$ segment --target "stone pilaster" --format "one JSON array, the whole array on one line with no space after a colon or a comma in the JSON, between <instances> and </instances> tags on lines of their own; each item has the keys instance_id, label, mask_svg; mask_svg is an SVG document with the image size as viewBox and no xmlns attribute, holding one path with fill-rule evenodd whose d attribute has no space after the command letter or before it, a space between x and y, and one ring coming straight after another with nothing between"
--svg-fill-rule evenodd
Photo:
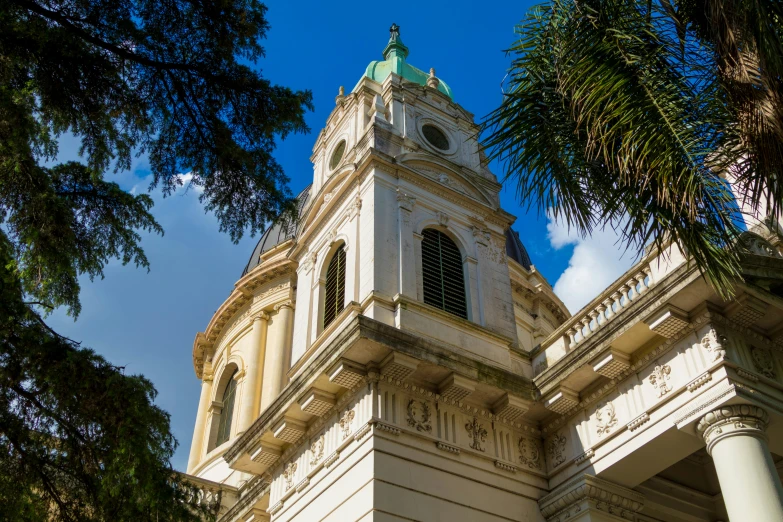
<instances>
[{"instance_id":1,"label":"stone pilaster","mask_svg":"<svg viewBox=\"0 0 783 522\"><path fill-rule=\"evenodd\" d=\"M731 522L778 522L783 520L783 489L767 444L766 428L769 422L769 414L760 407L748 404L725 405L706 414L698 423L697 430L703 437L714 462L727 512Z\"/></svg>"},{"instance_id":2,"label":"stone pilaster","mask_svg":"<svg viewBox=\"0 0 783 522\"><path fill-rule=\"evenodd\" d=\"M638 520L637 515L642 509L644 504L644 496L639 493L591 475L583 475L563 484L539 501L539 509L547 522L612 522L625 520L632 521Z\"/></svg>"}]
</instances>

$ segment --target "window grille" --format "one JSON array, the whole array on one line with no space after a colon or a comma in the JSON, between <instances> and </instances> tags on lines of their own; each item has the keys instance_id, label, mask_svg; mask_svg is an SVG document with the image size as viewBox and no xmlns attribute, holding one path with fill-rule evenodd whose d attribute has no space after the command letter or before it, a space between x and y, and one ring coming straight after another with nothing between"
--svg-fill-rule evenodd
<instances>
[{"instance_id":1,"label":"window grille","mask_svg":"<svg viewBox=\"0 0 783 522\"><path fill-rule=\"evenodd\" d=\"M467 319L467 314L464 275L460 251L453 241L444 234L434 229L427 229L423 230L422 251L423 287L424 302L460 317Z\"/></svg>"},{"instance_id":2,"label":"window grille","mask_svg":"<svg viewBox=\"0 0 783 522\"><path fill-rule=\"evenodd\" d=\"M344 244L334 254L327 269L324 310L324 318L323 325L325 329L337 316L344 309L345 295L345 269L346 257Z\"/></svg>"},{"instance_id":3,"label":"window grille","mask_svg":"<svg viewBox=\"0 0 783 522\"><path fill-rule=\"evenodd\" d=\"M223 394L221 411L216 440L216 446L219 446L228 440L230 436L231 427L235 398L237 384L235 379L237 371L235 370L230 377L227 383Z\"/></svg>"}]
</instances>

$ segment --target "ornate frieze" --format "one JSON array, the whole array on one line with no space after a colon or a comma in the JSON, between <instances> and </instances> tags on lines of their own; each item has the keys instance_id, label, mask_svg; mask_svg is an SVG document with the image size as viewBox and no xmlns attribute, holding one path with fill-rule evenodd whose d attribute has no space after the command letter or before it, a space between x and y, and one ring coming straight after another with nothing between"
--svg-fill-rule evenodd
<instances>
[{"instance_id":1,"label":"ornate frieze","mask_svg":"<svg viewBox=\"0 0 783 522\"><path fill-rule=\"evenodd\" d=\"M539 471L543 471L544 464L543 461L543 452L539 441L523 436L518 439L519 462L523 465L533 470Z\"/></svg>"},{"instance_id":2,"label":"ornate frieze","mask_svg":"<svg viewBox=\"0 0 783 522\"><path fill-rule=\"evenodd\" d=\"M310 452L311 456L310 463L311 466L317 466L323 457L324 453L325 442L325 438L322 433L319 437L312 441L310 448Z\"/></svg>"},{"instance_id":3,"label":"ornate frieze","mask_svg":"<svg viewBox=\"0 0 783 522\"><path fill-rule=\"evenodd\" d=\"M427 402L411 399L410 399L407 406L407 424L418 431L422 432L431 433L432 429L430 408Z\"/></svg>"},{"instance_id":4,"label":"ornate frieze","mask_svg":"<svg viewBox=\"0 0 783 522\"><path fill-rule=\"evenodd\" d=\"M292 461L287 464L283 472L283 476L285 481L285 488L286 490L290 489L293 485L293 483L298 465L295 461Z\"/></svg>"},{"instance_id":5,"label":"ornate frieze","mask_svg":"<svg viewBox=\"0 0 783 522\"><path fill-rule=\"evenodd\" d=\"M562 485L539 501L540 510L547 522L562 522L594 510L612 515L618 518L633 521L637 520L636 515L642 510L644 503L644 496L634 491L590 475L584 475Z\"/></svg>"},{"instance_id":6,"label":"ornate frieze","mask_svg":"<svg viewBox=\"0 0 783 522\"><path fill-rule=\"evenodd\" d=\"M615 408L612 402L610 401L605 404L596 410L596 416L597 432L599 436L607 434L618 424Z\"/></svg>"},{"instance_id":7,"label":"ornate frieze","mask_svg":"<svg viewBox=\"0 0 783 522\"><path fill-rule=\"evenodd\" d=\"M727 340L726 336L720 333L712 326L705 336L701 339L701 345L706 351L712 355L712 361L716 361L726 357L726 350Z\"/></svg>"},{"instance_id":8,"label":"ornate frieze","mask_svg":"<svg viewBox=\"0 0 783 522\"><path fill-rule=\"evenodd\" d=\"M486 440L487 435L487 431L476 416L472 420L465 424L465 428L468 433L468 436L471 440L470 447L475 450L483 452L486 450L483 445Z\"/></svg>"},{"instance_id":9,"label":"ornate frieze","mask_svg":"<svg viewBox=\"0 0 783 522\"><path fill-rule=\"evenodd\" d=\"M353 409L349 409L344 412L339 421L339 426L342 433L342 439L347 439L351 432L352 423L355 417L355 413Z\"/></svg>"},{"instance_id":10,"label":"ornate frieze","mask_svg":"<svg viewBox=\"0 0 783 522\"><path fill-rule=\"evenodd\" d=\"M772 353L768 348L752 345L750 347L751 358L756 371L767 378L774 379L776 376L774 365L774 359Z\"/></svg>"},{"instance_id":11,"label":"ornate frieze","mask_svg":"<svg viewBox=\"0 0 783 522\"><path fill-rule=\"evenodd\" d=\"M547 452L549 461L552 469L564 463L566 459L565 453L567 440L565 436L558 433L555 433L549 440L547 444Z\"/></svg>"},{"instance_id":12,"label":"ornate frieze","mask_svg":"<svg viewBox=\"0 0 783 522\"><path fill-rule=\"evenodd\" d=\"M662 397L672 390L671 386L667 383L670 380L671 366L663 364L665 365L656 365L649 377L649 381L656 391L659 398Z\"/></svg>"}]
</instances>

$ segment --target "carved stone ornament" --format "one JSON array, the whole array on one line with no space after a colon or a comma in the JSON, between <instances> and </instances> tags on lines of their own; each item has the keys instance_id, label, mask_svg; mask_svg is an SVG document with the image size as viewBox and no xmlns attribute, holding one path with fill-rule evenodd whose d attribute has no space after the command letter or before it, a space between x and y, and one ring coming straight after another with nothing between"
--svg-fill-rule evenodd
<instances>
[{"instance_id":1,"label":"carved stone ornament","mask_svg":"<svg viewBox=\"0 0 783 522\"><path fill-rule=\"evenodd\" d=\"M339 424L340 428L342 432L342 438L345 439L350 435L352 422L355 416L355 413L353 409L345 411L340 419Z\"/></svg>"},{"instance_id":2,"label":"carved stone ornament","mask_svg":"<svg viewBox=\"0 0 783 522\"><path fill-rule=\"evenodd\" d=\"M448 226L449 216L446 214L442 212L438 212L436 213L439 224L444 227Z\"/></svg>"},{"instance_id":3,"label":"carved stone ornament","mask_svg":"<svg viewBox=\"0 0 783 522\"><path fill-rule=\"evenodd\" d=\"M741 235L741 240L746 249L752 254L770 257L782 258L783 256L768 240L754 233L747 232Z\"/></svg>"},{"instance_id":4,"label":"carved stone ornament","mask_svg":"<svg viewBox=\"0 0 783 522\"><path fill-rule=\"evenodd\" d=\"M487 436L487 431L479 421L477 417L474 417L471 422L466 423L465 427L468 434L472 441L469 446L473 449L484 452L486 450L483 446Z\"/></svg>"},{"instance_id":5,"label":"carved stone ornament","mask_svg":"<svg viewBox=\"0 0 783 522\"><path fill-rule=\"evenodd\" d=\"M565 483L559 486L551 493L539 500L540 511L547 522L564 522L571 519L586 520L618 520L639 521L638 514L644 507L644 496L637 492L620 486L591 475L583 475Z\"/></svg>"},{"instance_id":6,"label":"carved stone ornament","mask_svg":"<svg viewBox=\"0 0 783 522\"><path fill-rule=\"evenodd\" d=\"M412 399L408 402L407 409L407 422L409 426L416 429L417 431L430 433L432 430L430 406L425 402Z\"/></svg>"},{"instance_id":7,"label":"carved stone ornament","mask_svg":"<svg viewBox=\"0 0 783 522\"><path fill-rule=\"evenodd\" d=\"M286 485L286 490L290 489L293 485L294 478L298 466L296 462L289 462L286 466L283 473Z\"/></svg>"},{"instance_id":8,"label":"carved stone ornament","mask_svg":"<svg viewBox=\"0 0 783 522\"><path fill-rule=\"evenodd\" d=\"M618 421L616 415L615 408L611 402L608 402L604 405L596 410L597 432L599 436L601 436L609 433L613 427L617 425Z\"/></svg>"},{"instance_id":9,"label":"carved stone ornament","mask_svg":"<svg viewBox=\"0 0 783 522\"><path fill-rule=\"evenodd\" d=\"M408 210L412 210L415 204L416 198L407 194L402 192L398 189L396 194L396 198L399 206Z\"/></svg>"},{"instance_id":10,"label":"carved stone ornament","mask_svg":"<svg viewBox=\"0 0 783 522\"><path fill-rule=\"evenodd\" d=\"M527 466L528 468L541 471L543 467L542 451L539 442L532 439L529 439L523 436L518 440L519 458L520 463Z\"/></svg>"},{"instance_id":11,"label":"carved stone ornament","mask_svg":"<svg viewBox=\"0 0 783 522\"><path fill-rule=\"evenodd\" d=\"M565 462L566 437L556 432L548 442L547 447L548 457L553 469Z\"/></svg>"},{"instance_id":12,"label":"carved stone ornament","mask_svg":"<svg viewBox=\"0 0 783 522\"><path fill-rule=\"evenodd\" d=\"M320 461L323 458L325 443L324 435L322 434L316 439L312 442L310 447L311 457L310 464L315 467Z\"/></svg>"},{"instance_id":13,"label":"carved stone ornament","mask_svg":"<svg viewBox=\"0 0 783 522\"><path fill-rule=\"evenodd\" d=\"M726 357L726 351L725 347L727 343L727 337L719 333L713 328L710 329L701 341L701 346L713 356L713 362Z\"/></svg>"},{"instance_id":14,"label":"carved stone ornament","mask_svg":"<svg viewBox=\"0 0 783 522\"><path fill-rule=\"evenodd\" d=\"M668 393L672 389L667 382L670 378L671 369L669 365L660 365L655 367L652 373L649 377L650 382L657 391L658 397L662 397Z\"/></svg>"},{"instance_id":15,"label":"carved stone ornament","mask_svg":"<svg viewBox=\"0 0 783 522\"><path fill-rule=\"evenodd\" d=\"M770 350L764 347L755 346L751 345L750 350L754 366L757 372L766 377L772 379L776 377L775 373L773 356Z\"/></svg>"}]
</instances>

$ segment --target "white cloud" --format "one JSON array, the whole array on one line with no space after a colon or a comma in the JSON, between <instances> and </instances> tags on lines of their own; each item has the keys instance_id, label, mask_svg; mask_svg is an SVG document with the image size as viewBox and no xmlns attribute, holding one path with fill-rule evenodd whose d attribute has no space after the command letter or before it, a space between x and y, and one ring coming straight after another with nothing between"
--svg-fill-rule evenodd
<instances>
[{"instance_id":1,"label":"white cloud","mask_svg":"<svg viewBox=\"0 0 783 522\"><path fill-rule=\"evenodd\" d=\"M573 314L594 298L637 261L633 251L626 251L619 233L610 227L594 231L592 235L585 238L580 237L574 230L569 230L565 223L557 223L549 215L547 227L549 241L553 248L558 250L568 245L575 245L568 267L555 282L554 291L566 305Z\"/></svg>"},{"instance_id":2,"label":"white cloud","mask_svg":"<svg viewBox=\"0 0 783 522\"><path fill-rule=\"evenodd\" d=\"M179 174L176 176L182 184L181 188L177 189L187 191L193 190L197 193L203 193L203 187L198 185L192 184L194 176L191 172L183 174Z\"/></svg>"}]
</instances>

